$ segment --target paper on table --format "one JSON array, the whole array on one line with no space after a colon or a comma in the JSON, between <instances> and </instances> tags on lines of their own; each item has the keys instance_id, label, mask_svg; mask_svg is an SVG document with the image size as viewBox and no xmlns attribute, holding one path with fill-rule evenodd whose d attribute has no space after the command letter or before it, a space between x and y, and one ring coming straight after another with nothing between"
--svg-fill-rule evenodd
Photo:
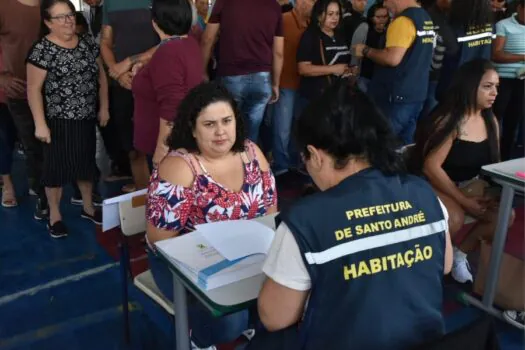
<instances>
[{"instance_id":1,"label":"paper on table","mask_svg":"<svg viewBox=\"0 0 525 350\"><path fill-rule=\"evenodd\" d=\"M227 221L205 224L196 226L196 230L200 232L207 241L223 256L229 260L234 260L254 254L267 254L274 237L275 233L272 229L258 222L247 220L236 220L234 221Z\"/></svg>"}]
</instances>

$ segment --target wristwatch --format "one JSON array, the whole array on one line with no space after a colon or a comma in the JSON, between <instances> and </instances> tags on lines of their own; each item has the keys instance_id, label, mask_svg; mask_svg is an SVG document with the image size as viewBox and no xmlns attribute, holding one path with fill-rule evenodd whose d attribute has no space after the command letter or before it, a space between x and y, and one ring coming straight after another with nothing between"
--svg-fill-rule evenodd
<instances>
[{"instance_id":1,"label":"wristwatch","mask_svg":"<svg viewBox=\"0 0 525 350\"><path fill-rule=\"evenodd\" d=\"M363 58L364 57L366 58L370 50L370 47L366 46L365 46L362 51Z\"/></svg>"}]
</instances>

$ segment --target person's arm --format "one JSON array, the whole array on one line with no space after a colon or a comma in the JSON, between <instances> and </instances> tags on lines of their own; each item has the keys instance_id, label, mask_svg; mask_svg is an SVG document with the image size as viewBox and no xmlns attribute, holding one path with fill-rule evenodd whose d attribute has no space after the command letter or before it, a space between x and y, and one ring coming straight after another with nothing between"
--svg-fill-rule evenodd
<instances>
[{"instance_id":1,"label":"person's arm","mask_svg":"<svg viewBox=\"0 0 525 350\"><path fill-rule=\"evenodd\" d=\"M352 37L351 43L351 47L352 47L358 44L365 44L367 39L368 34L369 26L367 22L362 22L357 28L354 33ZM351 63L351 65L359 65L362 59L358 57L352 56Z\"/></svg>"},{"instance_id":2,"label":"person's arm","mask_svg":"<svg viewBox=\"0 0 525 350\"><path fill-rule=\"evenodd\" d=\"M106 66L111 69L117 63L113 51L113 31L111 26L107 25L103 25L101 32L101 38L100 47L101 55Z\"/></svg>"},{"instance_id":3,"label":"person's arm","mask_svg":"<svg viewBox=\"0 0 525 350\"><path fill-rule=\"evenodd\" d=\"M315 65L310 62L298 62L298 71L301 76L313 77L331 75L342 75L347 68L347 66L343 64L329 65Z\"/></svg>"},{"instance_id":4,"label":"person's arm","mask_svg":"<svg viewBox=\"0 0 525 350\"><path fill-rule=\"evenodd\" d=\"M300 321L304 311L306 302L311 288L311 280L307 270L297 243L293 235L288 228L283 222L278 228L264 264L263 269L268 278L264 283L258 298L258 310L261 321L267 330L272 331L277 331L293 325Z\"/></svg>"},{"instance_id":5,"label":"person's arm","mask_svg":"<svg viewBox=\"0 0 525 350\"><path fill-rule=\"evenodd\" d=\"M267 330L271 332L281 330L291 326L299 322L302 316L309 291L300 291L288 288L276 282L269 277L264 283L258 298L258 310L261 321Z\"/></svg>"},{"instance_id":6,"label":"person's arm","mask_svg":"<svg viewBox=\"0 0 525 350\"><path fill-rule=\"evenodd\" d=\"M187 213L181 213L179 209L183 209L190 210L191 206L185 204L192 203L194 199L190 188L194 178L192 171L189 166L183 158L174 156L175 157L166 157L160 164L158 169L160 178L175 186L179 185L185 187L180 191L172 191L171 195L178 196L170 201L170 205L176 215L172 215L169 219L169 221L164 218L160 220L165 211L169 209L164 206L160 207L156 205L159 201L165 204L167 193L164 191L157 191L157 189L150 189L148 196L147 216L148 220L146 231L149 242L152 243L169 238L178 236L186 224L187 217Z\"/></svg>"},{"instance_id":7,"label":"person's arm","mask_svg":"<svg viewBox=\"0 0 525 350\"><path fill-rule=\"evenodd\" d=\"M28 100L35 126L35 137L41 141L47 143L51 143L51 135L45 118L45 114L42 91L45 79L47 75L47 71L30 63L27 63L27 94Z\"/></svg>"},{"instance_id":8,"label":"person's arm","mask_svg":"<svg viewBox=\"0 0 525 350\"><path fill-rule=\"evenodd\" d=\"M99 122L100 126L105 127L109 120L109 103L108 84L107 77L104 68L103 63L101 57L97 58L97 62L99 69Z\"/></svg>"},{"instance_id":9,"label":"person's arm","mask_svg":"<svg viewBox=\"0 0 525 350\"><path fill-rule=\"evenodd\" d=\"M494 115L493 120L494 126L496 135L498 151L498 157L497 161L500 162L501 162L500 137L499 123L497 117L495 116Z\"/></svg>"},{"instance_id":10,"label":"person's arm","mask_svg":"<svg viewBox=\"0 0 525 350\"><path fill-rule=\"evenodd\" d=\"M102 25L102 36L100 46L101 54L104 61L109 70L110 76L115 79L117 79L122 75L130 70L136 64L147 64L157 49L157 45L141 53L130 56L119 62L116 62L115 56L113 50L114 45L113 38L113 28L109 25Z\"/></svg>"},{"instance_id":11,"label":"person's arm","mask_svg":"<svg viewBox=\"0 0 525 350\"><path fill-rule=\"evenodd\" d=\"M209 62L212 56L212 52L217 40L219 34L222 12L224 4L224 0L215 0L210 11L209 19L204 32L202 36L201 42L201 46L203 61L204 76L206 80L208 80L207 67L208 69Z\"/></svg>"},{"instance_id":12,"label":"person's arm","mask_svg":"<svg viewBox=\"0 0 525 350\"><path fill-rule=\"evenodd\" d=\"M371 48L370 47L366 57L375 63L383 66L396 67L400 64L402 60L408 49L401 47L388 47L382 50Z\"/></svg>"},{"instance_id":13,"label":"person's arm","mask_svg":"<svg viewBox=\"0 0 525 350\"><path fill-rule=\"evenodd\" d=\"M204 76L207 76L207 68L212 55L212 51L218 36L220 25L219 23L208 23L204 32L202 36L201 42L201 46L204 68Z\"/></svg>"},{"instance_id":14,"label":"person's arm","mask_svg":"<svg viewBox=\"0 0 525 350\"><path fill-rule=\"evenodd\" d=\"M506 36L497 36L495 40L493 41L492 46L492 61L499 63L510 63L525 62L525 54L513 54L505 51L504 48L506 41Z\"/></svg>"},{"instance_id":15,"label":"person's arm","mask_svg":"<svg viewBox=\"0 0 525 350\"><path fill-rule=\"evenodd\" d=\"M397 67L402 62L403 58L408 50L412 45L416 37L416 29L414 23L406 17L402 16L395 19L390 25L387 30L386 39L386 45L385 49L378 49L370 48L363 44L358 44L354 46L354 55L357 57L364 57L368 58L377 64L390 67Z\"/></svg>"},{"instance_id":16,"label":"person's arm","mask_svg":"<svg viewBox=\"0 0 525 350\"><path fill-rule=\"evenodd\" d=\"M279 97L279 89L281 74L283 66L284 56L284 37L274 37L273 50L272 73L272 91L273 89L272 98L270 102L271 104L277 101Z\"/></svg>"}]
</instances>

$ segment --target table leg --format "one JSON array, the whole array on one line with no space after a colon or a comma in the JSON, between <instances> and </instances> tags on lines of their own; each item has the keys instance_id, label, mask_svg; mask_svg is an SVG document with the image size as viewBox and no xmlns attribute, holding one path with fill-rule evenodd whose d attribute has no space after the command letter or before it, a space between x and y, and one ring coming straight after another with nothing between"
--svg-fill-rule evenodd
<instances>
[{"instance_id":1,"label":"table leg","mask_svg":"<svg viewBox=\"0 0 525 350\"><path fill-rule=\"evenodd\" d=\"M508 186L503 186L498 216L498 220L493 241L488 273L486 279L484 293L482 301L486 307L492 307L495 296L498 280L501 261L504 251L507 235L509 221L511 216L513 199L514 197L514 189Z\"/></svg>"},{"instance_id":2,"label":"table leg","mask_svg":"<svg viewBox=\"0 0 525 350\"><path fill-rule=\"evenodd\" d=\"M186 291L183 285L175 274L173 274L173 283L175 319L176 350L190 350L189 329Z\"/></svg>"}]
</instances>

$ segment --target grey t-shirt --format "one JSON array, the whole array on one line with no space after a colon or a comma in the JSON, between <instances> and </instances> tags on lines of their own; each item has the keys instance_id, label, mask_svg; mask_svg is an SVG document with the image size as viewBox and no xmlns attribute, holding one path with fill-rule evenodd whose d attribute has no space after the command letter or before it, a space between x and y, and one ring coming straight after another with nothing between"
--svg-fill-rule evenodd
<instances>
[{"instance_id":1,"label":"grey t-shirt","mask_svg":"<svg viewBox=\"0 0 525 350\"><path fill-rule=\"evenodd\" d=\"M149 8L150 4L150 0L105 0L103 7L103 25L108 25L112 27L113 35L115 60L120 61L127 57L141 53L151 48L159 43L159 39L153 28L151 21L151 14Z\"/></svg>"}]
</instances>

